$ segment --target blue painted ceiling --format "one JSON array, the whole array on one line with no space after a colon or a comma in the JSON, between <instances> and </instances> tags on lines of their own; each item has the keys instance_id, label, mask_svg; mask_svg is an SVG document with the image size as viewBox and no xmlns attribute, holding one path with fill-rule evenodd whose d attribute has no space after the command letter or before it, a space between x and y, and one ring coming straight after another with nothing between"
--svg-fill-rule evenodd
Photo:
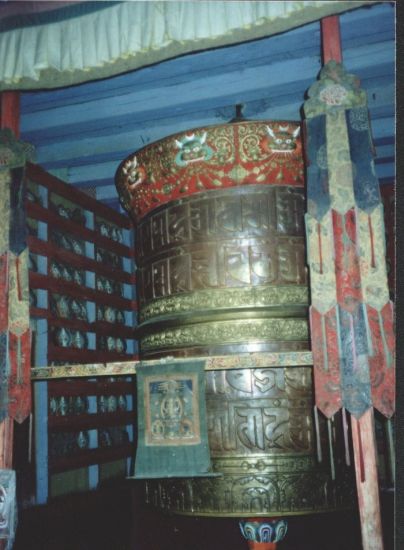
<instances>
[{"instance_id":1,"label":"blue painted ceiling","mask_svg":"<svg viewBox=\"0 0 404 550\"><path fill-rule=\"evenodd\" d=\"M50 171L114 207L119 207L113 178L117 167L123 158L146 144L178 131L200 126L226 122L234 116L236 103L244 104L244 117L255 119L276 119L299 120L306 91L317 76L321 66L320 22L315 22L282 34L240 44L183 56L108 79L50 91L23 92L21 104L21 138L36 145L37 162ZM376 168L381 184L393 181L395 172L395 11L393 3L385 2L345 13L340 16L343 62L348 71L358 75L367 94L377 155Z\"/></svg>"}]
</instances>

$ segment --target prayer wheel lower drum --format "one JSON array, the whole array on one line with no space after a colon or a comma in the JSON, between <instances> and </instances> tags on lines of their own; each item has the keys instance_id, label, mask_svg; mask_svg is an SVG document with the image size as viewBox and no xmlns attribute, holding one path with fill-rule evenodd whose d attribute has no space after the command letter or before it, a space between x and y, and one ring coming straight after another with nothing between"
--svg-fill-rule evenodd
<instances>
[{"instance_id":1,"label":"prayer wheel lower drum","mask_svg":"<svg viewBox=\"0 0 404 550\"><path fill-rule=\"evenodd\" d=\"M198 129L174 135L152 144L129 156L118 168L116 182L122 203L135 221L140 350L142 359L223 355L230 354L245 357L257 352L295 352L309 349L307 270L305 266L304 217L304 176L301 142L298 123L273 121L244 121ZM147 500L160 508L182 514L241 517L300 514L334 510L353 505L351 478L339 459L341 430L337 420L328 424L320 420L319 432L320 442L316 442L313 415L312 370L310 366L273 366L263 359L257 369L219 370L206 373L206 400L209 442L213 471L222 473L222 477L151 480L146 482ZM323 460L320 464L316 455L316 444L322 447Z\"/></svg>"}]
</instances>

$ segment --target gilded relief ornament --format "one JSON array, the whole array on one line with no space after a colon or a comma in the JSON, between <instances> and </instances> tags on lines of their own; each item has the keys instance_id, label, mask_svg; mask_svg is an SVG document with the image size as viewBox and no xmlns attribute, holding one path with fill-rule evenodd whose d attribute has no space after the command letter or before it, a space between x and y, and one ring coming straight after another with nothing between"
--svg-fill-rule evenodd
<instances>
[{"instance_id":1,"label":"gilded relief ornament","mask_svg":"<svg viewBox=\"0 0 404 550\"><path fill-rule=\"evenodd\" d=\"M89 447L89 436L87 431L80 431L77 436L76 439L76 443L79 449L83 450Z\"/></svg>"},{"instance_id":2,"label":"gilded relief ornament","mask_svg":"<svg viewBox=\"0 0 404 550\"><path fill-rule=\"evenodd\" d=\"M125 353L126 351L126 341L122 338L119 337L115 339L115 348L118 353Z\"/></svg>"},{"instance_id":3,"label":"gilded relief ornament","mask_svg":"<svg viewBox=\"0 0 404 550\"><path fill-rule=\"evenodd\" d=\"M85 281L85 274L83 271L74 269L72 279L74 283L80 286L83 286Z\"/></svg>"},{"instance_id":4,"label":"gilded relief ornament","mask_svg":"<svg viewBox=\"0 0 404 550\"><path fill-rule=\"evenodd\" d=\"M57 278L62 278L66 281L71 282L73 279L74 271L71 267L61 264L55 262L55 263L52 262L51 266L51 270L52 276L56 277Z\"/></svg>"},{"instance_id":5,"label":"gilded relief ornament","mask_svg":"<svg viewBox=\"0 0 404 550\"><path fill-rule=\"evenodd\" d=\"M252 321L224 321L203 323L170 329L144 336L140 341L142 352L146 353L174 348L187 346L220 345L260 342L295 341L307 342L308 338L308 325L306 319L286 319L276 318L274 319L256 319Z\"/></svg>"},{"instance_id":6,"label":"gilded relief ornament","mask_svg":"<svg viewBox=\"0 0 404 550\"><path fill-rule=\"evenodd\" d=\"M66 329L63 326L55 331L55 343L60 346L63 347L68 347L70 346L72 341L70 332Z\"/></svg>"},{"instance_id":7,"label":"gilded relief ornament","mask_svg":"<svg viewBox=\"0 0 404 550\"><path fill-rule=\"evenodd\" d=\"M167 480L147 480L145 490L146 502L169 512L187 515L197 515L217 517L266 517L270 514L286 516L322 512L327 512L351 508L354 500L353 478L342 471L336 483L332 483L326 472L310 470L302 473L294 473L293 465L291 470L282 472L245 474L225 475L214 480L193 478L176 480L175 484Z\"/></svg>"},{"instance_id":8,"label":"gilded relief ornament","mask_svg":"<svg viewBox=\"0 0 404 550\"><path fill-rule=\"evenodd\" d=\"M71 343L72 347L79 349L83 349L87 348L88 344L87 334L81 331L77 330L75 331L74 331L71 337Z\"/></svg>"},{"instance_id":9,"label":"gilded relief ornament","mask_svg":"<svg viewBox=\"0 0 404 550\"><path fill-rule=\"evenodd\" d=\"M122 167L122 173L126 176L127 180L128 189L130 194L134 194L135 191L138 186L145 181L146 176L146 172L143 166L138 166L138 161L136 157L134 157L131 159L126 161ZM107 235L109 237L109 230Z\"/></svg>"},{"instance_id":10,"label":"gilded relief ornament","mask_svg":"<svg viewBox=\"0 0 404 550\"><path fill-rule=\"evenodd\" d=\"M308 290L306 286L284 285L270 285L253 287L201 290L169 297L162 297L158 299L149 301L142 306L139 313L139 321L142 322L162 316L173 315L177 316L183 313L201 311L224 310L231 308L242 310L249 308L267 308L279 306L296 308L308 306ZM269 316L271 310L267 309L267 313Z\"/></svg>"},{"instance_id":11,"label":"gilded relief ornament","mask_svg":"<svg viewBox=\"0 0 404 550\"><path fill-rule=\"evenodd\" d=\"M70 300L70 310L72 314L73 317L82 320L88 320L86 307L84 301L74 298Z\"/></svg>"},{"instance_id":12,"label":"gilded relief ornament","mask_svg":"<svg viewBox=\"0 0 404 550\"><path fill-rule=\"evenodd\" d=\"M61 296L57 295L51 295L51 309L57 317L65 318L69 318L71 313L70 308L70 297L62 295Z\"/></svg>"}]
</instances>

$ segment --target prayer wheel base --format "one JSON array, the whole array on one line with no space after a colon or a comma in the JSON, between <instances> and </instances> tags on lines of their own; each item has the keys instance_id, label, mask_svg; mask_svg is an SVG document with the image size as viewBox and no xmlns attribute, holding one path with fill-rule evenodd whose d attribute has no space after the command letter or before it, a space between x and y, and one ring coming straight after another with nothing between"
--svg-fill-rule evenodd
<instances>
[{"instance_id":1,"label":"prayer wheel base","mask_svg":"<svg viewBox=\"0 0 404 550\"><path fill-rule=\"evenodd\" d=\"M263 519L259 518L252 518L254 519L243 520L239 523L241 532L243 536L248 542L248 546L249 550L276 550L278 541L279 542L286 536L288 524L284 519L276 518L267 518Z\"/></svg>"}]
</instances>

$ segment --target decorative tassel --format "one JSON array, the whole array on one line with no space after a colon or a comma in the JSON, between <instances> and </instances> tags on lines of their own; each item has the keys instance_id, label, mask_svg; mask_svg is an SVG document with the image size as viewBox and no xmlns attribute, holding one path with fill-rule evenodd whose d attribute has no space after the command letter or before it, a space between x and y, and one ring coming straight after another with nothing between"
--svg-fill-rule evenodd
<instances>
[{"instance_id":1,"label":"decorative tassel","mask_svg":"<svg viewBox=\"0 0 404 550\"><path fill-rule=\"evenodd\" d=\"M348 424L346 414L346 409L342 407L342 413L343 435L344 439L345 457L345 461L347 466L351 465L349 446L348 433Z\"/></svg>"},{"instance_id":2,"label":"decorative tassel","mask_svg":"<svg viewBox=\"0 0 404 550\"><path fill-rule=\"evenodd\" d=\"M321 226L319 222L317 225L318 242L319 256L319 270L320 274L323 274L323 266L322 247L321 230Z\"/></svg>"},{"instance_id":3,"label":"decorative tassel","mask_svg":"<svg viewBox=\"0 0 404 550\"><path fill-rule=\"evenodd\" d=\"M333 449L332 430L331 420L327 419L328 436L329 448L330 461L331 475L332 480L335 480L335 466Z\"/></svg>"},{"instance_id":4,"label":"decorative tassel","mask_svg":"<svg viewBox=\"0 0 404 550\"><path fill-rule=\"evenodd\" d=\"M388 467L389 473L389 479L390 483L394 486L395 480L395 450L393 432L392 421L389 417L385 423L386 434L387 446L387 452L389 468Z\"/></svg>"},{"instance_id":5,"label":"decorative tassel","mask_svg":"<svg viewBox=\"0 0 404 550\"><path fill-rule=\"evenodd\" d=\"M359 447L359 452L360 472L360 479L362 483L364 483L366 478L365 476L365 472L364 459L362 441L360 424L360 420L357 420L356 425L357 423L357 431Z\"/></svg>"},{"instance_id":6,"label":"decorative tassel","mask_svg":"<svg viewBox=\"0 0 404 550\"><path fill-rule=\"evenodd\" d=\"M384 321L380 311L378 311L378 319L380 330L380 334L383 346L385 362L388 369L389 368L393 365L393 358L391 353L390 352L389 347L387 342L386 333L384 325Z\"/></svg>"},{"instance_id":7,"label":"decorative tassel","mask_svg":"<svg viewBox=\"0 0 404 550\"><path fill-rule=\"evenodd\" d=\"M323 365L324 371L329 371L328 358L328 352L326 326L326 320L324 315L322 315L321 318L321 330L322 334L323 354Z\"/></svg>"},{"instance_id":8,"label":"decorative tassel","mask_svg":"<svg viewBox=\"0 0 404 550\"><path fill-rule=\"evenodd\" d=\"M17 293L18 301L22 302L22 292L21 275L20 270L21 272L20 260L20 256L16 256L16 275L17 289Z\"/></svg>"},{"instance_id":9,"label":"decorative tassel","mask_svg":"<svg viewBox=\"0 0 404 550\"><path fill-rule=\"evenodd\" d=\"M332 436L332 440L334 445L336 445L337 441L336 431L335 422L335 417L334 415L329 419L331 420Z\"/></svg>"},{"instance_id":10,"label":"decorative tassel","mask_svg":"<svg viewBox=\"0 0 404 550\"><path fill-rule=\"evenodd\" d=\"M317 406L314 406L314 414L315 434L316 441L317 457L319 462L321 463L322 461L322 457L321 440L319 426L318 410Z\"/></svg>"},{"instance_id":11,"label":"decorative tassel","mask_svg":"<svg viewBox=\"0 0 404 550\"><path fill-rule=\"evenodd\" d=\"M374 239L372 223L371 217L372 216L368 215L368 224L370 241L371 257L371 267L374 268L376 267L375 256L374 243Z\"/></svg>"},{"instance_id":12,"label":"decorative tassel","mask_svg":"<svg viewBox=\"0 0 404 550\"><path fill-rule=\"evenodd\" d=\"M28 441L28 462L31 463L32 461L32 445L33 425L33 416L32 411L29 416L29 422Z\"/></svg>"}]
</instances>

